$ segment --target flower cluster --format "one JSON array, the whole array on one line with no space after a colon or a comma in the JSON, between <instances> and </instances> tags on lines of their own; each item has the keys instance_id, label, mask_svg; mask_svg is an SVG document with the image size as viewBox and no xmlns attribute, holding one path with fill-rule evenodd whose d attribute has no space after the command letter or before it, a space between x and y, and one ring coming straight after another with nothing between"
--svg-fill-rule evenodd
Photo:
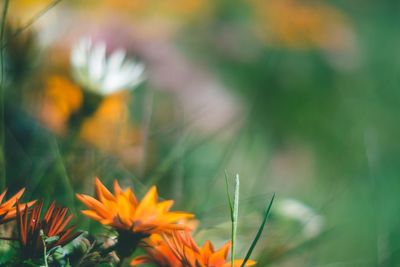
<instances>
[{"instance_id":1,"label":"flower cluster","mask_svg":"<svg viewBox=\"0 0 400 267\"><path fill-rule=\"evenodd\" d=\"M13 236L1 236L2 240L17 241L17 259L10 262L10 266L95 266L101 263L115 264L119 266L139 248L147 254L136 256L130 263L131 267L149 263L164 267L217 267L240 266L254 266L255 262L250 260L245 263L241 259L230 262L228 256L232 243L228 242L219 249L215 249L212 243L208 240L202 247L197 244L192 235L192 224L193 214L180 211L170 211L175 201L171 200L159 201L156 187L152 186L140 201L131 188L122 189L117 181L114 181L114 193L110 192L97 177L95 183L96 197L82 194L76 194L77 198L88 208L81 211L86 216L113 230L117 235L110 244L110 236L96 246L97 238L76 230L74 225L69 224L74 216L68 212L68 208L58 206L54 201L46 208L44 200L35 201L24 203L20 201L26 189L22 189L2 204L6 191L0 195L0 224L10 223L15 220L13 224L16 228Z\"/></svg>"},{"instance_id":2,"label":"flower cluster","mask_svg":"<svg viewBox=\"0 0 400 267\"><path fill-rule=\"evenodd\" d=\"M230 260L230 241L217 250L209 240L202 246L198 245L194 238L192 223L195 216L190 212L173 210L174 200L160 200L156 186L151 186L147 192L139 199L132 188L121 188L120 184L115 180L111 191L96 177L95 182L95 196L80 193L76 194L76 202L84 205L82 220L89 218L100 223L100 229L107 230L99 234L89 227L87 232L77 230L73 222L75 209L71 212L67 208L53 202L47 203L48 199L41 199L23 202L24 187L5 201L7 190L0 194L0 225L9 231L0 231L0 248L5 243L14 259L1 259L0 266L5 262L6 266L96 266L104 263L108 266L140 265L150 263L157 266L200 267L250 266L256 263L250 260L245 263L241 260ZM68 155L89 145L104 152L110 152L131 157L133 151L137 151L137 163L144 157L143 130L129 120L130 112L129 102L130 92L144 81L145 73L144 64L129 57L127 52L121 48L113 49L104 42L86 36L72 45L69 58L55 73L46 74L43 92L27 97L39 98L38 116L42 124L57 134L60 142L60 153L68 146ZM49 188L45 185L35 194L46 192ZM74 165L74 169L80 171L80 166ZM73 187L79 188L80 183L76 182Z\"/></svg>"},{"instance_id":3,"label":"flower cluster","mask_svg":"<svg viewBox=\"0 0 400 267\"><path fill-rule=\"evenodd\" d=\"M131 189L122 190L117 181L114 182L114 195L96 178L96 198L87 195L77 194L77 198L90 209L83 210L82 213L106 226L111 226L119 233L117 242L115 246L115 251L121 260L131 255L138 246L146 251L147 255L136 257L131 263L132 267L147 263L153 263L158 266L207 267L223 267L232 265L227 259L231 242L226 243L221 249L215 250L211 242L207 241L202 248L198 246L191 235L189 225L184 221L193 218L192 214L184 212L171 212L170 210L174 202L170 200L158 201L158 197L156 187L152 187L139 202ZM243 261L237 259L233 266L241 266ZM255 261L248 261L245 266L255 266Z\"/></svg>"}]
</instances>

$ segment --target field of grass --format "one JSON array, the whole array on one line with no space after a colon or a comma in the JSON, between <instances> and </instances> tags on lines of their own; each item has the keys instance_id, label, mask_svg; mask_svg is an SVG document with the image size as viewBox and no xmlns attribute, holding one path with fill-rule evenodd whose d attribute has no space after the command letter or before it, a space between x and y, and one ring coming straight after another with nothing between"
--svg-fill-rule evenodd
<instances>
[{"instance_id":1,"label":"field of grass","mask_svg":"<svg viewBox=\"0 0 400 267\"><path fill-rule=\"evenodd\" d=\"M373 1L269 0L0 0L0 194L0 266L180 266L184 267L271 266L400 266L400 119L400 45L399 22L400 2L392 0Z\"/></svg>"}]
</instances>

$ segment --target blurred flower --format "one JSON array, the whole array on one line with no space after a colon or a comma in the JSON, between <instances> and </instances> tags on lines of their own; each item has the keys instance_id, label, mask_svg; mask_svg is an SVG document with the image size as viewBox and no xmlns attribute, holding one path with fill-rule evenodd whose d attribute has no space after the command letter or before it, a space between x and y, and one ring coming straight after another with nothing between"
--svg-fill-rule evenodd
<instances>
[{"instance_id":1,"label":"blurred flower","mask_svg":"<svg viewBox=\"0 0 400 267\"><path fill-rule=\"evenodd\" d=\"M142 159L142 148L140 147L142 136L141 130L130 124L128 105L129 97L127 97L126 93L118 93L107 97L103 100L94 114L85 120L80 131L80 137L86 142L106 152L117 155L128 165L138 165Z\"/></svg>"},{"instance_id":2,"label":"blurred flower","mask_svg":"<svg viewBox=\"0 0 400 267\"><path fill-rule=\"evenodd\" d=\"M43 201L39 202L34 204L31 211L28 210L27 205L25 205L25 209L20 209L21 205L17 205L17 217L18 233L21 255L23 259L34 259L43 257L43 242L41 230L46 237L56 237L53 242L45 244L48 250L57 246L62 246L68 243L78 236L81 232L74 232L74 226L68 227L67 226L73 215L67 215L68 209L66 208L56 207L54 201L47 210L43 218L41 218L41 214L43 207Z\"/></svg>"},{"instance_id":3,"label":"blurred flower","mask_svg":"<svg viewBox=\"0 0 400 267\"><path fill-rule=\"evenodd\" d=\"M127 95L127 92L120 92L106 97L102 99L97 108L90 116L83 115L80 111L83 107L84 97L82 90L66 78L60 75L52 75L47 78L42 99L38 105L38 117L42 124L47 128L58 134L64 134L73 129L73 125L74 119L82 119L83 121L80 129L78 129L80 138L87 143L107 153L111 153L120 158L129 166L136 166L141 162L143 151L141 145L142 133L139 129L130 123L128 104L130 99Z\"/></svg>"},{"instance_id":4,"label":"blurred flower","mask_svg":"<svg viewBox=\"0 0 400 267\"><path fill-rule=\"evenodd\" d=\"M3 200L6 194L7 190L4 191L0 196L0 224L2 224L14 219L16 216L17 210L16 208L18 200L21 198L25 190L25 188L24 188L19 191L13 196L10 199L3 203L1 203ZM32 201L30 202L22 205L28 207L32 206L35 202L36 201Z\"/></svg>"},{"instance_id":5,"label":"blurred flower","mask_svg":"<svg viewBox=\"0 0 400 267\"><path fill-rule=\"evenodd\" d=\"M277 203L276 208L277 212L281 215L290 219L295 220L301 223L303 227L302 234L308 239L314 238L318 236L322 232L324 225L324 218L320 215L316 214L314 210L310 207L299 201L294 199L285 199Z\"/></svg>"},{"instance_id":6,"label":"blurred flower","mask_svg":"<svg viewBox=\"0 0 400 267\"><path fill-rule=\"evenodd\" d=\"M62 76L54 75L47 78L43 100L40 106L40 119L45 126L57 133L62 133L65 131L66 125L72 114L78 111L82 104L83 98L81 89Z\"/></svg>"},{"instance_id":7,"label":"blurred flower","mask_svg":"<svg viewBox=\"0 0 400 267\"><path fill-rule=\"evenodd\" d=\"M198 246L188 231L175 231L169 235L164 235L162 240L158 238L155 240L149 240L151 246L147 249L151 252L146 256L140 256L135 258L131 263L132 266L136 266L145 263L154 263L158 266L196 267L200 266L205 267L227 267L231 266L231 262L227 261L227 259L230 249L231 243L229 242L223 245L220 249L216 250L210 241L206 241L202 248ZM243 261L242 259L234 261L234 266L238 267L242 265ZM250 259L245 266L254 266L256 263Z\"/></svg>"},{"instance_id":8,"label":"blurred flower","mask_svg":"<svg viewBox=\"0 0 400 267\"><path fill-rule=\"evenodd\" d=\"M94 44L90 38L83 38L72 48L71 55L72 72L74 77L81 85L85 89L93 93L101 95L107 95L126 89L132 88L142 82L143 78L144 66L140 63L125 59L126 55L126 51L121 49L112 52L108 58L106 55L106 44L101 42Z\"/></svg>"},{"instance_id":9,"label":"blurred flower","mask_svg":"<svg viewBox=\"0 0 400 267\"><path fill-rule=\"evenodd\" d=\"M269 44L291 48L300 49L317 48L325 50L329 52L342 52L348 50L352 50L354 45L354 35L351 26L348 22L344 14L334 7L322 2L318 1L286 0L273 0L269 1L259 0L251 0L250 3L254 9L256 16L256 29L262 38L266 40Z\"/></svg>"},{"instance_id":10,"label":"blurred flower","mask_svg":"<svg viewBox=\"0 0 400 267\"><path fill-rule=\"evenodd\" d=\"M176 23L178 22L183 23L188 23L188 19L197 18L204 18L204 16L209 9L211 5L210 1L202 0L168 0L170 1L158 0L147 1L143 0L116 0L94 1L90 1L96 4L86 5L81 5L81 8L87 8L86 13L91 12L95 13L99 16L105 13L109 14L113 12L118 12L119 18L125 16L136 21L135 22L142 20L148 20L155 17L162 20L165 24L172 20ZM144 13L147 16L143 16Z\"/></svg>"}]
</instances>

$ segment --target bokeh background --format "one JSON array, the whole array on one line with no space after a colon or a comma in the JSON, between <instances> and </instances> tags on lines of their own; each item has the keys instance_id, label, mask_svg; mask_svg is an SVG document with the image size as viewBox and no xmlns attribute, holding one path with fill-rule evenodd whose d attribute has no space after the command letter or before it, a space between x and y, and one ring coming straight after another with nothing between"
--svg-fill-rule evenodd
<instances>
[{"instance_id":1,"label":"bokeh background","mask_svg":"<svg viewBox=\"0 0 400 267\"><path fill-rule=\"evenodd\" d=\"M74 198L75 191L92 193L94 176L99 176L109 186L114 178L142 193L152 184L157 184L162 197L176 199L177 208L194 212L199 220L198 239L227 240L230 236L229 210L225 190L224 170L231 177L238 172L241 178L238 254L243 255L253 239L272 194L277 193L274 209L254 256L261 266L400 266L400 120L400 47L399 22L400 2L392 0L371 1L313 0L68 0L60 1L38 0L11 0L4 35L4 69L2 77L1 186L14 191L25 185L29 196L54 200L75 210L79 227L85 229L98 227L78 214L79 205ZM71 77L70 48L84 35L105 42L110 51L121 47L146 66L145 81L135 89L105 97L96 111L85 119L79 130L70 128L69 119L82 104L83 88ZM281 208L288 199L297 204L284 213ZM318 222L302 213L302 207L318 218Z\"/></svg>"}]
</instances>

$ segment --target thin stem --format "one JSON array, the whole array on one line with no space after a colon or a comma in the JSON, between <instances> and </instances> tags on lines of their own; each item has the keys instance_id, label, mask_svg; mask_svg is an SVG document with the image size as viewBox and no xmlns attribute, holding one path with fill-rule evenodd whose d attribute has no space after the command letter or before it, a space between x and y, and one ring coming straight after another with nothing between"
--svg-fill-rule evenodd
<instances>
[{"instance_id":1,"label":"thin stem","mask_svg":"<svg viewBox=\"0 0 400 267\"><path fill-rule=\"evenodd\" d=\"M47 256L46 240L46 236L44 234L43 230L40 230L40 235L42 239L43 246L44 260L45 267L48 267Z\"/></svg>"},{"instance_id":2,"label":"thin stem","mask_svg":"<svg viewBox=\"0 0 400 267\"><path fill-rule=\"evenodd\" d=\"M5 115L4 98L4 82L5 78L4 65L4 50L3 43L5 43L5 29L7 14L8 12L9 0L4 0L3 7L0 34L0 42L1 46L0 51L0 66L1 70L0 91L1 89L0 96L0 126L1 124L0 131L0 170L1 168L0 175L0 189L4 190L5 184L6 175L5 152L5 147L4 149L5 143L5 119L4 113Z\"/></svg>"},{"instance_id":3,"label":"thin stem","mask_svg":"<svg viewBox=\"0 0 400 267\"><path fill-rule=\"evenodd\" d=\"M236 174L235 179L235 186L234 199L232 217L232 237L231 256L231 267L234 267L235 252L235 248L237 231L238 218L239 206L239 189L240 187L239 174Z\"/></svg>"}]
</instances>

